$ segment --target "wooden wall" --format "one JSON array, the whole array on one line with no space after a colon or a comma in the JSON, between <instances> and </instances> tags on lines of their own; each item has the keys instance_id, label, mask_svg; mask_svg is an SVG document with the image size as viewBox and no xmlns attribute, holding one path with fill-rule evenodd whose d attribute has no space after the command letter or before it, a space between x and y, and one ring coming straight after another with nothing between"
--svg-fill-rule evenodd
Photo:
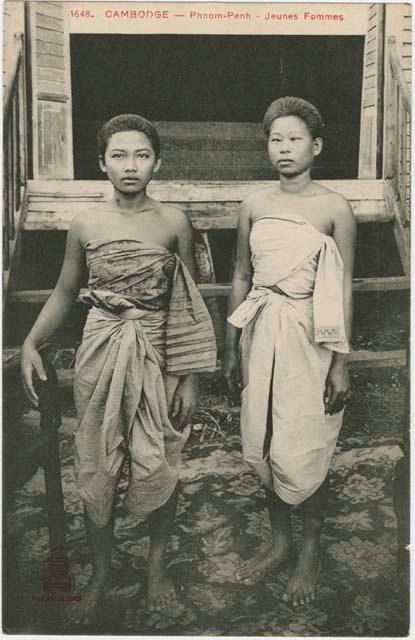
<instances>
[{"instance_id":1,"label":"wooden wall","mask_svg":"<svg viewBox=\"0 0 415 640\"><path fill-rule=\"evenodd\" d=\"M3 86L7 78L7 52L12 50L13 32L24 30L24 5L27 5L29 17L29 32L27 36L29 47L28 60L31 64L33 147L33 177L45 179L64 178L73 179L72 122L69 35L63 2L6 0L3 6L4 17ZM359 164L359 178L373 178L382 176L383 108L383 92L384 44L390 34L397 38L397 46L406 78L411 82L412 41L411 4L375 3L368 6L368 24L364 56Z\"/></svg>"},{"instance_id":2,"label":"wooden wall","mask_svg":"<svg viewBox=\"0 0 415 640\"><path fill-rule=\"evenodd\" d=\"M373 178L382 176L382 171L384 151L382 145L384 138L384 87L388 72L388 67L386 57L385 44L390 36L395 37L397 50L407 82L411 86L412 50L412 9L410 4L375 3L368 6L368 23L365 44L362 97L361 126L361 141L359 159L359 178ZM410 128L408 121L408 140Z\"/></svg>"},{"instance_id":3,"label":"wooden wall","mask_svg":"<svg viewBox=\"0 0 415 640\"><path fill-rule=\"evenodd\" d=\"M412 81L412 12L412 8L410 4L406 4L403 8L403 21L401 53L402 57L402 65L404 73L408 83L411 85Z\"/></svg>"},{"instance_id":4,"label":"wooden wall","mask_svg":"<svg viewBox=\"0 0 415 640\"><path fill-rule=\"evenodd\" d=\"M28 2L29 14L29 40L31 68L33 128L33 170L34 178L52 179L57 178L73 179L71 85L70 78L69 34L66 22L65 2Z\"/></svg>"},{"instance_id":5,"label":"wooden wall","mask_svg":"<svg viewBox=\"0 0 415 640\"><path fill-rule=\"evenodd\" d=\"M16 33L24 33L25 26L24 21L24 2L16 0L12 1L6 0L3 5L3 79L2 77L3 87L7 86L8 78L14 51L14 39Z\"/></svg>"},{"instance_id":6,"label":"wooden wall","mask_svg":"<svg viewBox=\"0 0 415 640\"><path fill-rule=\"evenodd\" d=\"M384 47L383 42L385 9L383 4L373 4L368 7L368 23L365 41L363 73L361 116L361 139L359 157L359 179L375 178L379 176L381 171L383 103L383 77Z\"/></svg>"},{"instance_id":7,"label":"wooden wall","mask_svg":"<svg viewBox=\"0 0 415 640\"><path fill-rule=\"evenodd\" d=\"M389 37L394 37L396 41L396 49L402 66L403 72L410 89L412 86L412 6L409 4L392 4L390 3L386 5L385 26L385 42L387 42ZM407 199L410 199L410 188L411 177L410 154L408 154L406 170L407 180ZM410 149L410 140L411 124L408 117L407 121L406 134L408 148ZM389 66L385 64L385 76L387 80L389 72Z\"/></svg>"},{"instance_id":8,"label":"wooden wall","mask_svg":"<svg viewBox=\"0 0 415 640\"><path fill-rule=\"evenodd\" d=\"M402 67L407 81L411 86L412 54L412 9L411 4L395 4L389 3L386 5L385 28L385 42L390 35L396 37L396 47L402 63Z\"/></svg>"},{"instance_id":9,"label":"wooden wall","mask_svg":"<svg viewBox=\"0 0 415 640\"><path fill-rule=\"evenodd\" d=\"M402 41L400 44L400 50L403 72L410 88L412 87L412 6L406 3L403 7L403 27L401 31ZM406 169L407 199L408 208L410 207L411 193L411 163L408 157ZM408 118L406 129L407 144L410 150L411 146L410 136L411 134L411 123Z\"/></svg>"}]
</instances>

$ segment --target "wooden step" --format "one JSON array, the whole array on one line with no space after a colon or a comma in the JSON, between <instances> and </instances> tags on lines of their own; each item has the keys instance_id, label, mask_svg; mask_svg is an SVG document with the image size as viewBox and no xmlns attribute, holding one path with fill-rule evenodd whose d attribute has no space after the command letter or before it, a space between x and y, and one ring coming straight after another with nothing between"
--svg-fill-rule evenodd
<instances>
[{"instance_id":1,"label":"wooden step","mask_svg":"<svg viewBox=\"0 0 415 640\"><path fill-rule=\"evenodd\" d=\"M406 350L395 350L374 352L363 350L351 353L350 358L350 363L353 368L357 368L400 367L406 366ZM58 370L57 372L60 388L69 388L73 386L74 376L74 369ZM216 366L216 374L221 374L221 365Z\"/></svg>"},{"instance_id":2,"label":"wooden step","mask_svg":"<svg viewBox=\"0 0 415 640\"><path fill-rule=\"evenodd\" d=\"M355 278L353 281L353 291L367 291L369 292L382 291L405 290L410 289L410 276L396 276L394 277L381 277ZM223 284L214 283L210 284L199 284L198 286L204 298L215 297L227 297L229 294L231 286L229 283Z\"/></svg>"},{"instance_id":3,"label":"wooden step","mask_svg":"<svg viewBox=\"0 0 415 640\"><path fill-rule=\"evenodd\" d=\"M189 148L200 149L216 147L221 148L229 142L232 144L232 148L242 145L246 149L252 149L253 147L262 145L265 150L266 146L266 140L261 123L251 123L213 122L209 121L197 122L172 122L160 121L154 123L162 140L163 156L164 159L164 150L171 145L182 148ZM91 123L97 129L97 123Z\"/></svg>"},{"instance_id":4,"label":"wooden step","mask_svg":"<svg viewBox=\"0 0 415 640\"><path fill-rule=\"evenodd\" d=\"M404 367L407 365L406 358L406 350L401 350L379 351L377 352L362 350L351 353L350 358L350 363L353 368L362 368L397 367ZM74 368L57 370L58 379L60 388L72 388L74 380ZM18 362L19 356L19 348L11 348L9 349L3 349L3 363L5 364ZM221 369L220 363L216 368L216 373L220 375Z\"/></svg>"},{"instance_id":5,"label":"wooden step","mask_svg":"<svg viewBox=\"0 0 415 640\"><path fill-rule=\"evenodd\" d=\"M354 368L387 367L404 367L407 365L406 358L406 350L371 351L365 350L358 351L355 351L350 354L350 363Z\"/></svg>"},{"instance_id":6,"label":"wooden step","mask_svg":"<svg viewBox=\"0 0 415 640\"><path fill-rule=\"evenodd\" d=\"M272 186L276 181L207 181L153 180L148 187L154 196L165 202L182 201L218 201L240 201L256 189ZM112 184L106 180L28 180L28 196L30 200L39 200L67 198L71 200L94 198L108 199L112 193ZM376 202L384 201L384 180L359 180L320 180L320 184L334 191L341 193L349 200L364 200Z\"/></svg>"},{"instance_id":7,"label":"wooden step","mask_svg":"<svg viewBox=\"0 0 415 640\"><path fill-rule=\"evenodd\" d=\"M395 350L374 352L363 350L354 352L350 354L350 364L353 368L357 368L400 367L406 367L406 350ZM65 388L72 387L74 379L74 369L57 370L60 388ZM216 374L221 374L221 365L216 366Z\"/></svg>"},{"instance_id":8,"label":"wooden step","mask_svg":"<svg viewBox=\"0 0 415 640\"><path fill-rule=\"evenodd\" d=\"M409 276L397 276L399 277L361 278L353 279L353 291L367 291L371 292L378 291L383 291L406 290L410 288L410 280ZM46 290L38 290L16 291L10 293L8 297L8 302L15 304L44 304L54 290L48 289ZM210 284L199 284L198 286L201 293L204 298L219 297L227 297L230 291L231 283L220 284L216 283Z\"/></svg>"},{"instance_id":9,"label":"wooden step","mask_svg":"<svg viewBox=\"0 0 415 640\"><path fill-rule=\"evenodd\" d=\"M154 181L149 185L148 194L158 200L178 206L188 214L195 228L204 231L215 229L236 229L239 204L253 190L271 187L276 181ZM28 213L22 228L26 231L67 230L74 217L79 213L109 199L112 194L112 186L108 181L90 180L86 181L72 180L52 180L48 181L28 181ZM382 180L323 180L321 184L344 195L350 203L358 222L386 222L393 219L393 215L386 206L384 198L384 184Z\"/></svg>"}]
</instances>

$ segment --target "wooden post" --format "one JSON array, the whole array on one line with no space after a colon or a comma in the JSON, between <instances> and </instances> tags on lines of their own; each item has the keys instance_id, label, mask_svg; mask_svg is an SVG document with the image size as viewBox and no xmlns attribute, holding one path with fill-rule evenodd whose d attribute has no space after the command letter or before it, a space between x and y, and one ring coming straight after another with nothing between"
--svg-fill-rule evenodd
<instances>
[{"instance_id":1,"label":"wooden post","mask_svg":"<svg viewBox=\"0 0 415 640\"><path fill-rule=\"evenodd\" d=\"M57 432L61 421L59 402L59 388L56 371L45 359L44 364L47 375L47 382L40 386L39 396L40 425L42 433L48 436L47 445L43 454L43 463L45 478L46 497L49 526L50 545L51 551L57 547L63 547L65 543L64 518L65 518L63 496L60 471L60 465Z\"/></svg>"},{"instance_id":2,"label":"wooden post","mask_svg":"<svg viewBox=\"0 0 415 640\"><path fill-rule=\"evenodd\" d=\"M4 271L8 269L10 260L9 243L9 190L8 183L9 169L8 136L4 130L3 143L3 225L2 229L3 231L3 263Z\"/></svg>"},{"instance_id":3,"label":"wooden post","mask_svg":"<svg viewBox=\"0 0 415 640\"><path fill-rule=\"evenodd\" d=\"M194 231L195 260L197 269L197 283L212 283L216 282L213 260L207 231L203 232ZM216 297L209 297L205 302L211 316L215 332L218 350L220 351L223 345L224 339L224 325L223 318L221 313L219 299Z\"/></svg>"},{"instance_id":4,"label":"wooden post","mask_svg":"<svg viewBox=\"0 0 415 640\"><path fill-rule=\"evenodd\" d=\"M26 107L27 103L26 84L26 70L25 39L23 34L20 34L22 42L22 48L21 71L19 78L19 132L20 130L19 143L20 171L20 187L24 187L27 179L27 145L28 141L27 136L27 118Z\"/></svg>"},{"instance_id":5,"label":"wooden post","mask_svg":"<svg viewBox=\"0 0 415 640\"><path fill-rule=\"evenodd\" d=\"M20 177L19 173L20 165L20 160L18 154L20 133L19 130L18 102L19 98L18 91L18 82L17 84L17 90L13 100L12 119L13 156L13 189L14 193L13 204L13 237L15 236L16 224L16 215L20 206ZM20 67L19 74L22 72Z\"/></svg>"},{"instance_id":6,"label":"wooden post","mask_svg":"<svg viewBox=\"0 0 415 640\"><path fill-rule=\"evenodd\" d=\"M389 60L386 66L387 90L387 100L385 110L385 148L384 179L391 179L394 183L394 188L397 189L397 175L399 151L398 146L398 90L396 81ZM388 38L388 47L395 45L395 37L392 36Z\"/></svg>"},{"instance_id":7,"label":"wooden post","mask_svg":"<svg viewBox=\"0 0 415 640\"><path fill-rule=\"evenodd\" d=\"M11 107L11 111L10 111L8 128L5 133L7 138L7 155L8 159L7 174L7 180L8 194L7 203L8 231L8 240L13 240L15 231L14 226L14 205L15 201L14 192L14 162L15 158L13 134L14 134L13 128L14 124L13 109L13 100Z\"/></svg>"},{"instance_id":8,"label":"wooden post","mask_svg":"<svg viewBox=\"0 0 415 640\"><path fill-rule=\"evenodd\" d=\"M409 214L408 189L408 160L410 163L410 146L407 139L407 112L403 103L401 100L400 109L400 161L401 183L400 188L401 198L400 205L402 222L405 226L409 224L410 215Z\"/></svg>"},{"instance_id":9,"label":"wooden post","mask_svg":"<svg viewBox=\"0 0 415 640\"><path fill-rule=\"evenodd\" d=\"M385 11L384 4L371 4L368 9L369 13L367 32L365 38L361 115L359 169L358 178L363 179L380 177L381 171L383 138L382 133L383 126L384 60L384 33Z\"/></svg>"}]
</instances>

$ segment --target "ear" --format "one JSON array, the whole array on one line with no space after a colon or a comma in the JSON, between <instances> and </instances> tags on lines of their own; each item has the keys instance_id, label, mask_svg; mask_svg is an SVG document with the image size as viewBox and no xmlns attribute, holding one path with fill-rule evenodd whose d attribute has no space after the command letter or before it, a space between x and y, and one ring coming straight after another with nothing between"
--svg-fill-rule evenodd
<instances>
[{"instance_id":1,"label":"ear","mask_svg":"<svg viewBox=\"0 0 415 640\"><path fill-rule=\"evenodd\" d=\"M100 168L103 173L105 173L107 172L104 161L103 157L100 154L98 158Z\"/></svg>"},{"instance_id":2,"label":"ear","mask_svg":"<svg viewBox=\"0 0 415 640\"><path fill-rule=\"evenodd\" d=\"M153 173L156 174L159 170L161 166L161 158L158 158L153 169Z\"/></svg>"},{"instance_id":3,"label":"ear","mask_svg":"<svg viewBox=\"0 0 415 640\"><path fill-rule=\"evenodd\" d=\"M319 155L320 155L321 152L323 147L323 142L322 138L318 137L313 140L313 154L315 157Z\"/></svg>"}]
</instances>

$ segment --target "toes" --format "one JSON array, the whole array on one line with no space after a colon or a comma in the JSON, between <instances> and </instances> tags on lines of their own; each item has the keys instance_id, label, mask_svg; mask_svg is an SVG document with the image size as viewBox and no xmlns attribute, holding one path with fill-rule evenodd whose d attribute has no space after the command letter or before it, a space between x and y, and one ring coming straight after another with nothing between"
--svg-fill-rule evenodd
<instances>
[{"instance_id":1,"label":"toes","mask_svg":"<svg viewBox=\"0 0 415 640\"><path fill-rule=\"evenodd\" d=\"M77 625L83 625L90 624L90 620L89 619L88 614L83 611L76 608L75 610L75 608L69 611L68 612L68 618L70 623Z\"/></svg>"},{"instance_id":2,"label":"toes","mask_svg":"<svg viewBox=\"0 0 415 640\"><path fill-rule=\"evenodd\" d=\"M148 609L150 613L157 613L163 610L172 606L176 601L176 594L173 589L159 595L157 598L148 601Z\"/></svg>"},{"instance_id":3,"label":"toes","mask_svg":"<svg viewBox=\"0 0 415 640\"><path fill-rule=\"evenodd\" d=\"M247 563L243 563L238 569L236 572L236 576L239 581L242 581L248 578L249 578L250 570L249 566Z\"/></svg>"},{"instance_id":4,"label":"toes","mask_svg":"<svg viewBox=\"0 0 415 640\"><path fill-rule=\"evenodd\" d=\"M261 571L260 570L254 571L251 576L251 578L252 584L256 584L261 581L264 580L267 574L268 573L266 569Z\"/></svg>"},{"instance_id":5,"label":"toes","mask_svg":"<svg viewBox=\"0 0 415 640\"><path fill-rule=\"evenodd\" d=\"M282 599L286 602L292 601L291 602L294 607L310 605L315 599L315 592L296 592L292 593L288 592L283 595Z\"/></svg>"},{"instance_id":6,"label":"toes","mask_svg":"<svg viewBox=\"0 0 415 640\"><path fill-rule=\"evenodd\" d=\"M165 594L164 601L164 606L167 607L171 607L176 601L176 594L175 590L173 586L171 586L167 591Z\"/></svg>"},{"instance_id":7,"label":"toes","mask_svg":"<svg viewBox=\"0 0 415 640\"><path fill-rule=\"evenodd\" d=\"M164 599L163 604L164 608L167 608L171 606L173 598L171 593L167 593Z\"/></svg>"},{"instance_id":8,"label":"toes","mask_svg":"<svg viewBox=\"0 0 415 640\"><path fill-rule=\"evenodd\" d=\"M238 582L241 582L247 585L252 583L252 575L250 574L245 573L243 574L239 574L237 578Z\"/></svg>"}]
</instances>

